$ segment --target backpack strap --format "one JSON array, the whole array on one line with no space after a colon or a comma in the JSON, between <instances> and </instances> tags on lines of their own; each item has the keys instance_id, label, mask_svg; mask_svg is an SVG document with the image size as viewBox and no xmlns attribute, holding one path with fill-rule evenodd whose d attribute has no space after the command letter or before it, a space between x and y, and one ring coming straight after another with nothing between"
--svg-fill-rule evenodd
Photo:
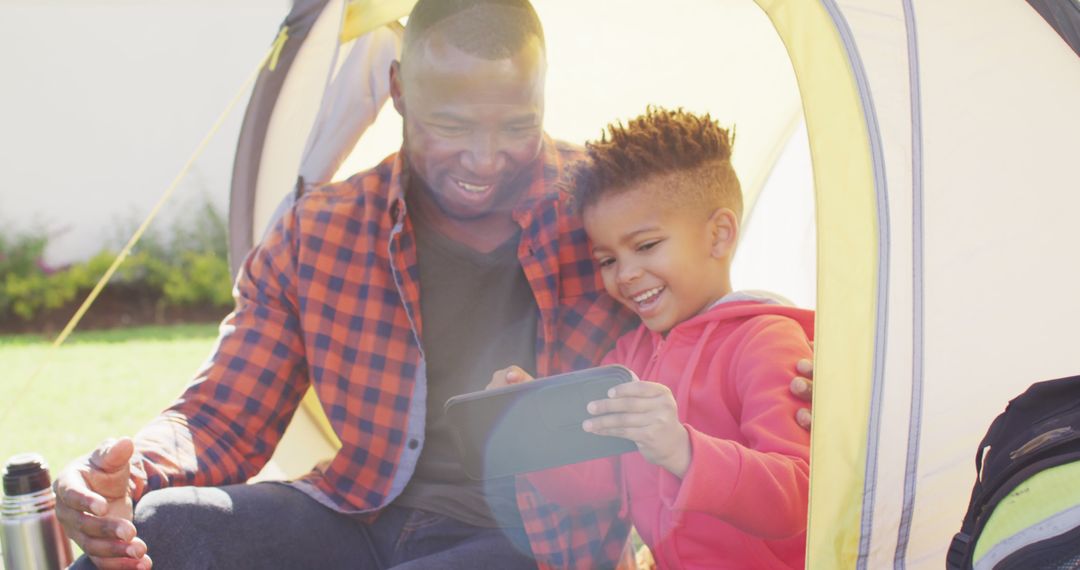
<instances>
[{"instance_id":1,"label":"backpack strap","mask_svg":"<svg viewBox=\"0 0 1080 570\"><path fill-rule=\"evenodd\" d=\"M950 544L946 557L946 570L963 570L970 567L970 562L972 551L972 537L978 516L982 509L982 505L985 501L984 492L984 483L981 476L983 464L986 454L985 450L990 441L994 441L1004 426L1008 407L1005 412L999 415L993 422L978 446L975 456L976 478L969 503L960 532L955 534Z\"/></svg>"}]
</instances>

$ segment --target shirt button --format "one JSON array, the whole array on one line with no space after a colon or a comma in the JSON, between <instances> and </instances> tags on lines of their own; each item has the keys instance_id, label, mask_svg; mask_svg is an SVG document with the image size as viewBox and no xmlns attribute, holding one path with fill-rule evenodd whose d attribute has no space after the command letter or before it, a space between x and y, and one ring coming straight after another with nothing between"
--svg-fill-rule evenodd
<instances>
[{"instance_id":1,"label":"shirt button","mask_svg":"<svg viewBox=\"0 0 1080 570\"><path fill-rule=\"evenodd\" d=\"M418 440L416 439L410 439L408 442L408 448L412 450L414 450L418 448L419 444Z\"/></svg>"}]
</instances>

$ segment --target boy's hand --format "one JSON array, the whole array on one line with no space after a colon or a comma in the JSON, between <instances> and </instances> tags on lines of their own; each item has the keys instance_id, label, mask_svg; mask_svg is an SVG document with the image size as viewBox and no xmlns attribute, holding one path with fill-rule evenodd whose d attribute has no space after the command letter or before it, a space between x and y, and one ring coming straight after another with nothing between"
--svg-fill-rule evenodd
<instances>
[{"instance_id":1,"label":"boy's hand","mask_svg":"<svg viewBox=\"0 0 1080 570\"><path fill-rule=\"evenodd\" d=\"M534 379L531 375L517 365L512 365L497 371L493 374L492 379L484 389L487 390L530 381Z\"/></svg>"},{"instance_id":2,"label":"boy's hand","mask_svg":"<svg viewBox=\"0 0 1080 570\"><path fill-rule=\"evenodd\" d=\"M596 417L587 420L582 424L585 431L600 435L620 437L634 441L642 455L650 462L666 469L681 478L689 467L691 450L688 431L678 418L676 402L669 388L662 384L644 381L622 383L609 390L608 399L592 401L587 406L587 410Z\"/></svg>"}]
</instances>

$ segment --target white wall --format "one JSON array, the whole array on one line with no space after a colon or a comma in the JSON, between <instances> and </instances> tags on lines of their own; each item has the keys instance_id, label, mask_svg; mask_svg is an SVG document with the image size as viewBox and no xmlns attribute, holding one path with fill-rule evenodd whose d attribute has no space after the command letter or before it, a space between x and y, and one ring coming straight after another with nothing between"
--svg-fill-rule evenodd
<instances>
[{"instance_id":1,"label":"white wall","mask_svg":"<svg viewBox=\"0 0 1080 570\"><path fill-rule=\"evenodd\" d=\"M146 215L268 48L291 3L286 0L0 0L0 123L0 233L42 226L54 235L46 255L47 263L60 264L88 257L108 245L112 245ZM172 216L207 199L225 213L235 143L247 95L174 196L167 214Z\"/></svg>"}]
</instances>

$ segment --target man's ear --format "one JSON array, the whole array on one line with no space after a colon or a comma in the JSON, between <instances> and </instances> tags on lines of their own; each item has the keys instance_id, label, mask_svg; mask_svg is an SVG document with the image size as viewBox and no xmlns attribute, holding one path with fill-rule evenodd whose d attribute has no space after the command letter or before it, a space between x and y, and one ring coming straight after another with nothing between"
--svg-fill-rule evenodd
<instances>
[{"instance_id":1,"label":"man's ear","mask_svg":"<svg viewBox=\"0 0 1080 570\"><path fill-rule=\"evenodd\" d=\"M739 228L739 220L733 211L728 208L718 208L711 215L708 221L708 225L711 241L711 253L713 257L718 258L728 257L733 254L738 240Z\"/></svg>"},{"instance_id":2,"label":"man's ear","mask_svg":"<svg viewBox=\"0 0 1080 570\"><path fill-rule=\"evenodd\" d=\"M405 104L402 87L401 78L401 70L400 61L394 60L391 64L389 71L390 87L390 95L395 109L404 119L405 113Z\"/></svg>"}]
</instances>

